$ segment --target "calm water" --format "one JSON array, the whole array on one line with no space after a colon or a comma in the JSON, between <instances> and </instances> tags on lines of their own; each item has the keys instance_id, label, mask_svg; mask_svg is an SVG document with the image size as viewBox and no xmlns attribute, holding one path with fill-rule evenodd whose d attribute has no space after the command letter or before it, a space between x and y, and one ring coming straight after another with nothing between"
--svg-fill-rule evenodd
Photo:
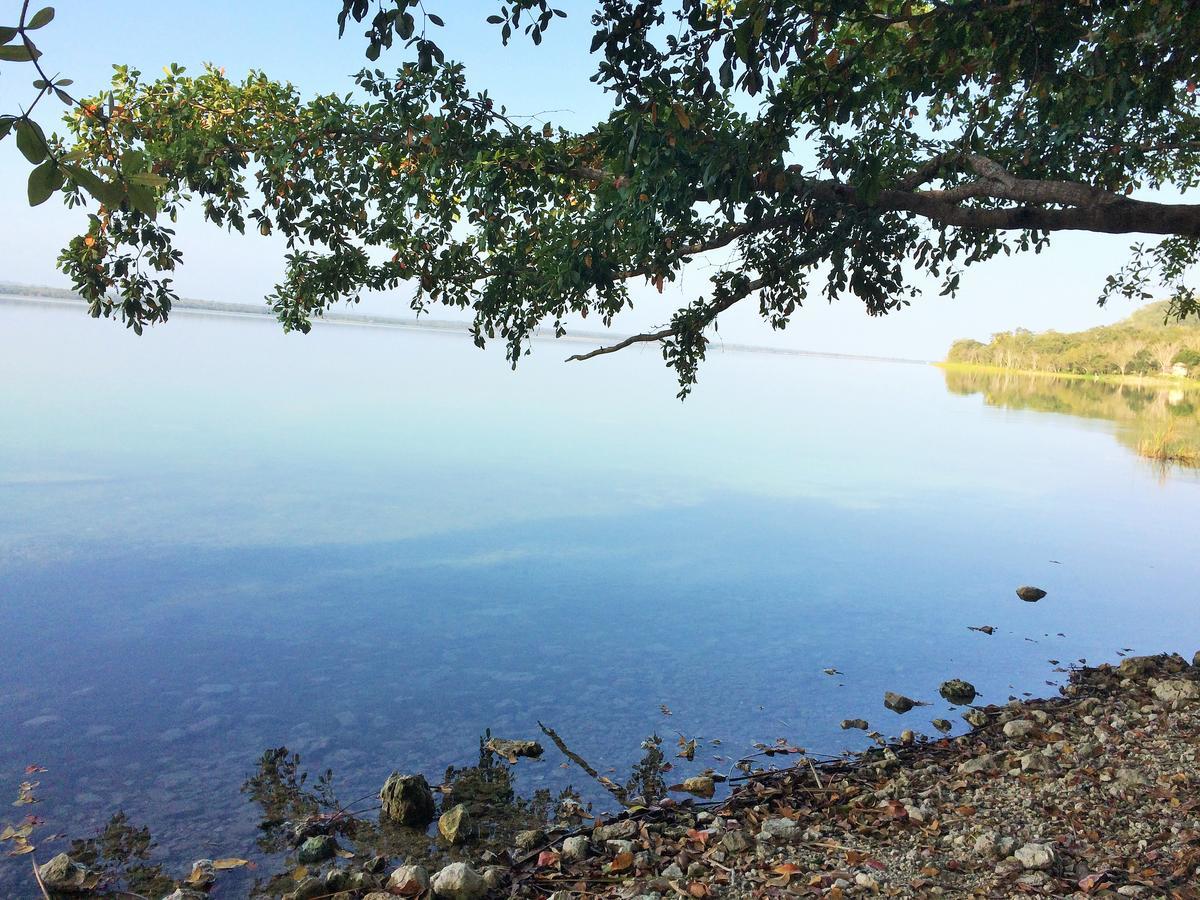
<instances>
[{"instance_id":1,"label":"calm water","mask_svg":"<svg viewBox=\"0 0 1200 900\"><path fill-rule=\"evenodd\" d=\"M43 764L38 811L54 829L85 837L120 809L151 828L167 861L253 853L256 817L237 790L264 748L287 744L313 769L334 768L343 797L370 793L393 768L439 778L447 765L471 762L481 732L536 738L540 718L599 768L626 771L646 734L714 738L695 762L723 769L755 742L781 737L830 754L866 741L837 722L861 715L883 730L924 729L945 703L899 717L881 707L885 689L936 702L941 680L964 676L992 703L1062 678L1048 660L1114 659L1117 650L1194 652L1200 646L1195 535L1200 483L1193 472L1157 469L1131 451L1126 420L1069 404L1024 403L1012 385L950 383L935 367L716 353L693 399L681 405L655 351L563 366L564 347L542 344L518 373L458 337L328 326L307 337L282 335L271 322L184 317L141 339L70 309L0 307L0 790L15 795L27 764ZM602 800L550 747L543 762L518 767L522 789L574 784ZM1050 591L1036 606L1017 601L1012 589L1027 582ZM24 812L0 804L0 825ZM965 628L994 624L992 638Z\"/></svg>"}]
</instances>

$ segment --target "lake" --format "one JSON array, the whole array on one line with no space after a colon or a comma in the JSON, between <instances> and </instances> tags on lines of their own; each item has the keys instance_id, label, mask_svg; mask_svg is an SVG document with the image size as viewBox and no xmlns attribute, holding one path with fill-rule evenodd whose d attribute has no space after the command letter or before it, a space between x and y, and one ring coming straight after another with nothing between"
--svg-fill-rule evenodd
<instances>
[{"instance_id":1,"label":"lake","mask_svg":"<svg viewBox=\"0 0 1200 900\"><path fill-rule=\"evenodd\" d=\"M238 790L266 748L287 745L313 772L333 768L340 797L374 794L390 771L421 772L436 784L448 766L474 762L482 733L542 740L546 757L516 767L521 792L574 786L598 806L613 804L537 730L543 721L600 770L622 781L653 731L671 757L681 736L699 739L695 762L676 759L671 781L710 766L725 773L739 756L780 739L829 755L870 742L838 722L860 716L891 735L943 715L966 727L938 696L938 684L955 676L974 682L984 703L1055 691L1069 662L1116 660L1118 653L1200 649L1195 532L1200 483L1194 470L1157 466L1134 453L1139 413L1196 427L1189 398L1100 391L1092 383L953 377L932 366L714 351L693 397L682 405L655 349L564 366L576 346L541 343L516 373L462 336L322 325L309 336L284 335L272 321L182 315L141 338L74 308L0 304L0 788L15 797L28 765L44 766L33 809L53 831L86 838L120 810L153 832L160 858L179 876L200 856L260 856L256 811ZM0 861L0 894L29 890L27 859ZM901 717L882 707L886 689L931 702ZM1022 583L1049 591L1036 605L1015 598ZM61 839L38 847L41 862L67 846ZM28 811L2 805L0 827ZM231 879L214 896L235 896Z\"/></svg>"}]
</instances>

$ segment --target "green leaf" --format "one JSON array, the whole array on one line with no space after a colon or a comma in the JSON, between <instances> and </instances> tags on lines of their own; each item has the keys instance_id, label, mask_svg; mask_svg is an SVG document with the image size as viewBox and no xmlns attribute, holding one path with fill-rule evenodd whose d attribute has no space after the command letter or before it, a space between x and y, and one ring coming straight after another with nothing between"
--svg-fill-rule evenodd
<instances>
[{"instance_id":1,"label":"green leaf","mask_svg":"<svg viewBox=\"0 0 1200 900\"><path fill-rule=\"evenodd\" d=\"M76 182L97 200L106 206L114 208L120 205L125 195L121 186L106 182L88 170L73 166L69 168L69 172Z\"/></svg>"},{"instance_id":2,"label":"green leaf","mask_svg":"<svg viewBox=\"0 0 1200 900\"><path fill-rule=\"evenodd\" d=\"M48 159L32 171L29 178L27 191L30 207L37 206L44 202L64 184L64 174L55 160Z\"/></svg>"},{"instance_id":3,"label":"green leaf","mask_svg":"<svg viewBox=\"0 0 1200 900\"><path fill-rule=\"evenodd\" d=\"M9 46L0 46L0 61L17 62L26 62L37 58L40 54L34 47L32 54L30 48L24 44L18 44Z\"/></svg>"},{"instance_id":4,"label":"green leaf","mask_svg":"<svg viewBox=\"0 0 1200 900\"><path fill-rule=\"evenodd\" d=\"M44 134L36 122L26 119L21 119L17 125L16 135L17 147L29 162L36 165L41 163L47 156L47 149Z\"/></svg>"},{"instance_id":5,"label":"green leaf","mask_svg":"<svg viewBox=\"0 0 1200 900\"><path fill-rule=\"evenodd\" d=\"M129 176L128 181L132 184L136 184L143 185L155 188L164 188L168 183L168 179L163 176L151 173L140 173Z\"/></svg>"},{"instance_id":6,"label":"green leaf","mask_svg":"<svg viewBox=\"0 0 1200 900\"><path fill-rule=\"evenodd\" d=\"M3 140L11 130L15 123L15 119L2 119L0 122L0 140Z\"/></svg>"},{"instance_id":7,"label":"green leaf","mask_svg":"<svg viewBox=\"0 0 1200 900\"><path fill-rule=\"evenodd\" d=\"M152 219L156 218L157 210L157 204L153 188L142 184L130 183L128 187L128 199L132 207Z\"/></svg>"},{"instance_id":8,"label":"green leaf","mask_svg":"<svg viewBox=\"0 0 1200 900\"><path fill-rule=\"evenodd\" d=\"M0 26L0 45L9 43L18 33L18 28L12 27Z\"/></svg>"},{"instance_id":9,"label":"green leaf","mask_svg":"<svg viewBox=\"0 0 1200 900\"><path fill-rule=\"evenodd\" d=\"M55 13L53 7L45 7L33 15L28 22L26 27L31 30L40 28L48 24L53 20Z\"/></svg>"}]
</instances>

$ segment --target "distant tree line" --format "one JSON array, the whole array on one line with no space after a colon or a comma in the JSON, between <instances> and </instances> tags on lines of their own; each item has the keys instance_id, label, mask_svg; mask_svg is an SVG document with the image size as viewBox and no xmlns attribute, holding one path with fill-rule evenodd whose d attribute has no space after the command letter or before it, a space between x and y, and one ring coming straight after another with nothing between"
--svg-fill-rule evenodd
<instances>
[{"instance_id":1,"label":"distant tree line","mask_svg":"<svg viewBox=\"0 0 1200 900\"><path fill-rule=\"evenodd\" d=\"M988 343L970 339L955 341L948 354L947 362L1056 373L1103 375L1181 375L1200 379L1200 327L1194 320L1186 323L1166 322L1167 303L1156 303L1143 308L1122 322L1073 333L1051 331L1036 333L1024 328L994 334Z\"/></svg>"}]
</instances>

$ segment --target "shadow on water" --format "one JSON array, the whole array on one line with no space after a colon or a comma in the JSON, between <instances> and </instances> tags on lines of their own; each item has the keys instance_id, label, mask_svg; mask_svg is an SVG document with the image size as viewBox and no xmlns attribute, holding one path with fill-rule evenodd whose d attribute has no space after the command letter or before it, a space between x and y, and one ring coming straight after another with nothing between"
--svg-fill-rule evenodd
<instances>
[{"instance_id":1,"label":"shadow on water","mask_svg":"<svg viewBox=\"0 0 1200 900\"><path fill-rule=\"evenodd\" d=\"M1008 409L1058 413L1082 418L1106 420L1116 424L1115 435L1121 444L1143 457L1165 466L1172 464L1200 469L1200 395L1189 391L1019 373L978 372L946 369L944 373L948 391L962 395L981 394L986 405Z\"/></svg>"}]
</instances>

